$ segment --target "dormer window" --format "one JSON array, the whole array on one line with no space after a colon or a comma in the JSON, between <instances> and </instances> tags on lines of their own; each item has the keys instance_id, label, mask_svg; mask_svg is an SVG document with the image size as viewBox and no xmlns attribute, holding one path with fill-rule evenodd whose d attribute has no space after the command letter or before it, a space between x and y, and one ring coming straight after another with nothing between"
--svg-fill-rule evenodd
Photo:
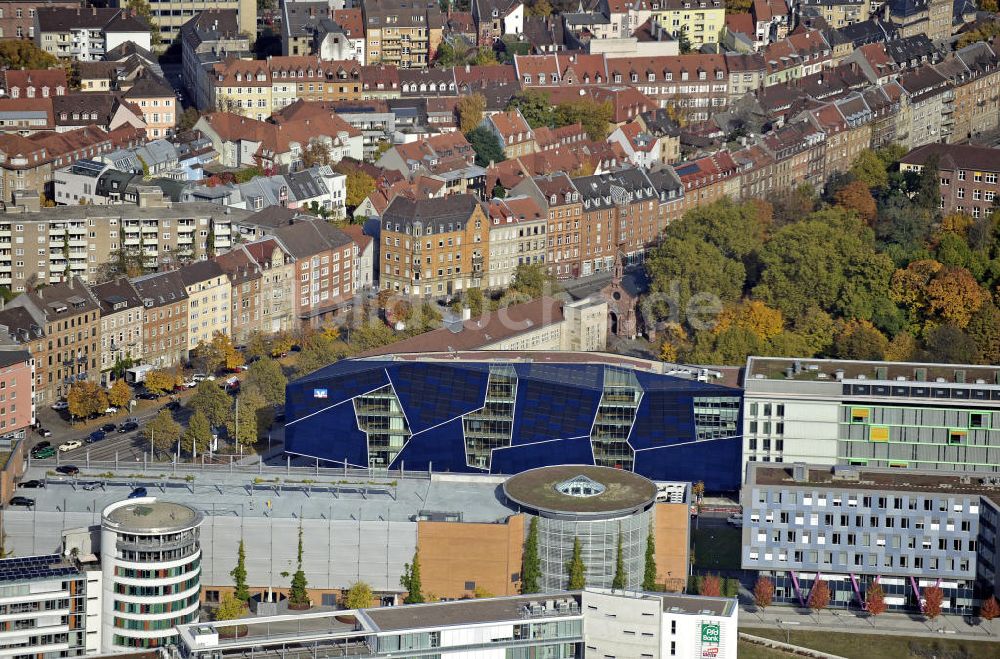
<instances>
[{"instance_id":1,"label":"dormer window","mask_svg":"<svg viewBox=\"0 0 1000 659\"><path fill-rule=\"evenodd\" d=\"M647 76L647 81L650 82L654 82L655 80L655 74L653 73L648 73Z\"/></svg>"}]
</instances>

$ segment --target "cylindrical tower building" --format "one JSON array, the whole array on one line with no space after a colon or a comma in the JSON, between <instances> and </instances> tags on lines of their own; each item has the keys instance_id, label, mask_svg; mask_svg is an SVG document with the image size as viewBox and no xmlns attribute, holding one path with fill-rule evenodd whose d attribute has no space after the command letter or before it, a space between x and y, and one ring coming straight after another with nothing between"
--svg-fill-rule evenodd
<instances>
[{"instance_id":1,"label":"cylindrical tower building","mask_svg":"<svg viewBox=\"0 0 1000 659\"><path fill-rule=\"evenodd\" d=\"M503 492L509 504L527 515L525 529L527 534L532 516L538 518L538 542L542 576L540 586L543 592L566 590L568 582L567 565L571 559L575 538L580 540L587 587L612 588L620 538L627 590L639 590L643 579L646 542L650 530L657 489L653 482L634 473L613 468L584 465L538 467L513 476L504 483Z\"/></svg>"},{"instance_id":2,"label":"cylindrical tower building","mask_svg":"<svg viewBox=\"0 0 1000 659\"><path fill-rule=\"evenodd\" d=\"M102 634L102 652L120 652L144 648L154 648L172 644L176 638L175 625L196 622L198 618L201 564L199 527L203 520L202 514L186 505L157 501L154 496L119 501L105 508L102 515L101 542L101 558L104 588Z\"/></svg>"}]
</instances>

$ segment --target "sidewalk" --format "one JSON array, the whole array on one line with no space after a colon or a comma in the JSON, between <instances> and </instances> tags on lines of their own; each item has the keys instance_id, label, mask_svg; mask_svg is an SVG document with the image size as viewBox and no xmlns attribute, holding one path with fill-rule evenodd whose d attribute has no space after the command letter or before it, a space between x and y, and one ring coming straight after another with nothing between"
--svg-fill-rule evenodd
<instances>
[{"instance_id":1,"label":"sidewalk","mask_svg":"<svg viewBox=\"0 0 1000 659\"><path fill-rule=\"evenodd\" d=\"M1000 641L1000 623L983 621L978 625L970 625L963 616L943 615L932 621L928 621L918 614L898 613L885 613L874 618L867 616L859 616L856 611L828 610L807 613L802 609L784 606L773 606L762 612L751 606L741 605L739 628L768 628L786 631L828 631L842 633L890 635L933 638L947 638L978 641Z\"/></svg>"}]
</instances>

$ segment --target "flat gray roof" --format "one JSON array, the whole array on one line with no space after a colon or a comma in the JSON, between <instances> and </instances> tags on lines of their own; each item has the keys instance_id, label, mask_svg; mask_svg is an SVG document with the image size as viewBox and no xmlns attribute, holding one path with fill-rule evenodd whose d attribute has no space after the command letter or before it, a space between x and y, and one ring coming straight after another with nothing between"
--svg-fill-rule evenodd
<instances>
[{"instance_id":1,"label":"flat gray roof","mask_svg":"<svg viewBox=\"0 0 1000 659\"><path fill-rule=\"evenodd\" d=\"M466 600L402 606L364 609L362 614L370 620L380 632L388 632L423 628L524 620L530 618L530 606L547 602L565 602L568 606L562 613L580 615L579 594L567 593L559 595L536 595ZM551 616L559 615L559 610L549 608L546 613Z\"/></svg>"},{"instance_id":2,"label":"flat gray roof","mask_svg":"<svg viewBox=\"0 0 1000 659\"><path fill-rule=\"evenodd\" d=\"M191 507L173 502L140 500L133 503L115 508L106 515L106 519L113 524L116 530L142 532L164 531L188 527L196 524L199 520L200 515Z\"/></svg>"}]
</instances>

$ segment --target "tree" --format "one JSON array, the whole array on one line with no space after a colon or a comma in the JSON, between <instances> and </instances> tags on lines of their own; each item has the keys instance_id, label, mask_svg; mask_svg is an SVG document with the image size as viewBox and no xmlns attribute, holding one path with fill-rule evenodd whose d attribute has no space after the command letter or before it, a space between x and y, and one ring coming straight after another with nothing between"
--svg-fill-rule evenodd
<instances>
[{"instance_id":1,"label":"tree","mask_svg":"<svg viewBox=\"0 0 1000 659\"><path fill-rule=\"evenodd\" d=\"M855 160L849 171L853 178L870 189L884 189L888 187L888 175L885 163L873 149L864 149Z\"/></svg>"},{"instance_id":2,"label":"tree","mask_svg":"<svg viewBox=\"0 0 1000 659\"><path fill-rule=\"evenodd\" d=\"M770 606L773 600L774 592L774 586L772 581L766 577L759 577L755 584L753 593L754 597L754 601L757 607L763 610Z\"/></svg>"},{"instance_id":3,"label":"tree","mask_svg":"<svg viewBox=\"0 0 1000 659\"><path fill-rule=\"evenodd\" d=\"M243 354L236 350L231 338L227 333L217 331L209 344L200 343L196 349L200 358L204 359L206 370L214 372L221 368L234 370L243 365L245 360Z\"/></svg>"},{"instance_id":4,"label":"tree","mask_svg":"<svg viewBox=\"0 0 1000 659\"><path fill-rule=\"evenodd\" d=\"M237 562L230 574L233 580L235 588L233 595L237 600L246 603L250 598L250 593L247 584L247 576L245 548L243 539L241 538L238 548Z\"/></svg>"},{"instance_id":5,"label":"tree","mask_svg":"<svg viewBox=\"0 0 1000 659\"><path fill-rule=\"evenodd\" d=\"M134 278L143 275L145 271L142 254L138 247L123 246L110 252L107 260L98 267L98 280L103 281L111 281L121 277ZM124 236L120 235L119 239L124 241ZM0 41L0 44L9 43Z\"/></svg>"},{"instance_id":6,"label":"tree","mask_svg":"<svg viewBox=\"0 0 1000 659\"><path fill-rule=\"evenodd\" d=\"M168 410L162 410L146 425L145 432L146 439L150 441L155 450L169 453L172 452L181 436L182 429L180 425L174 421Z\"/></svg>"},{"instance_id":7,"label":"tree","mask_svg":"<svg viewBox=\"0 0 1000 659\"><path fill-rule=\"evenodd\" d=\"M553 14L553 8L549 0L534 0L526 9L526 15L533 17L547 17Z\"/></svg>"},{"instance_id":8,"label":"tree","mask_svg":"<svg viewBox=\"0 0 1000 659\"><path fill-rule=\"evenodd\" d=\"M857 360L882 360L888 346L888 339L869 321L852 319L842 325L834 340L834 352L838 358Z\"/></svg>"},{"instance_id":9,"label":"tree","mask_svg":"<svg viewBox=\"0 0 1000 659\"><path fill-rule=\"evenodd\" d=\"M343 604L346 609L358 609L367 608L371 606L373 598L373 592L371 586L364 582L359 581L351 585L344 595Z\"/></svg>"},{"instance_id":10,"label":"tree","mask_svg":"<svg viewBox=\"0 0 1000 659\"><path fill-rule=\"evenodd\" d=\"M764 303L758 300L745 300L736 305L731 305L723 309L713 330L717 335L733 326L749 331L763 341L768 341L782 332L784 328L784 319L780 310L770 308Z\"/></svg>"},{"instance_id":11,"label":"tree","mask_svg":"<svg viewBox=\"0 0 1000 659\"><path fill-rule=\"evenodd\" d=\"M769 206L751 202L735 203L725 198L705 206L696 207L685 214L681 221L671 225L671 235L680 238L694 238L711 244L718 248L726 258L742 261L749 269L750 262L763 245L769 220Z\"/></svg>"},{"instance_id":12,"label":"tree","mask_svg":"<svg viewBox=\"0 0 1000 659\"><path fill-rule=\"evenodd\" d=\"M190 451L191 455L198 453L207 453L211 446L212 436L212 430L205 414L200 410L196 410L190 418L187 427L184 429L182 439L182 449Z\"/></svg>"},{"instance_id":13,"label":"tree","mask_svg":"<svg viewBox=\"0 0 1000 659\"><path fill-rule=\"evenodd\" d=\"M922 611L925 617L929 620L933 620L939 616L942 612L942 607L944 599L944 591L938 586L927 586L923 592L923 600Z\"/></svg>"},{"instance_id":14,"label":"tree","mask_svg":"<svg viewBox=\"0 0 1000 659\"><path fill-rule=\"evenodd\" d=\"M582 556L582 548L579 538L575 536L571 557L566 565L568 580L567 590L582 590L585 586L585 567Z\"/></svg>"},{"instance_id":15,"label":"tree","mask_svg":"<svg viewBox=\"0 0 1000 659\"><path fill-rule=\"evenodd\" d=\"M624 590L627 585L627 577L625 569L623 551L623 541L620 529L618 535L615 570L612 582L612 589L617 590Z\"/></svg>"},{"instance_id":16,"label":"tree","mask_svg":"<svg viewBox=\"0 0 1000 659\"><path fill-rule=\"evenodd\" d=\"M467 290L465 294L464 303L470 310L470 316L475 317L482 315L484 308L485 299L482 290L479 288L472 288Z\"/></svg>"},{"instance_id":17,"label":"tree","mask_svg":"<svg viewBox=\"0 0 1000 659\"><path fill-rule=\"evenodd\" d=\"M419 550L415 550L412 562L405 564L403 574L400 579L400 583L407 593L404 603L409 604L421 603L425 601L422 591L422 585L420 571L419 554Z\"/></svg>"},{"instance_id":18,"label":"tree","mask_svg":"<svg viewBox=\"0 0 1000 659\"><path fill-rule=\"evenodd\" d=\"M256 387L270 405L283 405L285 401L285 391L287 380L279 363L269 358L264 358L256 361L248 367L244 385Z\"/></svg>"},{"instance_id":19,"label":"tree","mask_svg":"<svg viewBox=\"0 0 1000 659\"><path fill-rule=\"evenodd\" d=\"M532 515L528 532L524 545L524 550L522 558L521 589L522 594L536 593L540 591L541 564L539 554L539 541L538 518Z\"/></svg>"},{"instance_id":20,"label":"tree","mask_svg":"<svg viewBox=\"0 0 1000 659\"><path fill-rule=\"evenodd\" d=\"M67 395L68 410L73 417L86 417L103 413L108 407L108 396L104 389L94 382L82 381L73 385Z\"/></svg>"},{"instance_id":21,"label":"tree","mask_svg":"<svg viewBox=\"0 0 1000 659\"><path fill-rule=\"evenodd\" d=\"M741 262L727 258L716 246L695 238L683 239L668 237L648 253L645 267L650 283L652 310L658 319L689 324L692 319L688 317L689 303L697 294L701 299L706 295L714 296L723 304L735 302L741 296L746 274L745 268Z\"/></svg>"},{"instance_id":22,"label":"tree","mask_svg":"<svg viewBox=\"0 0 1000 659\"><path fill-rule=\"evenodd\" d=\"M287 331L281 331L273 336L270 342L271 350L271 356L276 358L286 355L296 343L295 338L292 334Z\"/></svg>"},{"instance_id":23,"label":"tree","mask_svg":"<svg viewBox=\"0 0 1000 659\"><path fill-rule=\"evenodd\" d=\"M554 127L563 127L580 123L590 139L600 142L605 140L610 132L611 122L614 116L614 108L609 100L596 105L591 99L586 101L573 101L560 104L556 106L553 112L553 121Z\"/></svg>"},{"instance_id":24,"label":"tree","mask_svg":"<svg viewBox=\"0 0 1000 659\"><path fill-rule=\"evenodd\" d=\"M482 94L477 93L460 97L455 107L459 120L459 129L463 134L469 132L475 128L481 123L486 106L486 99Z\"/></svg>"},{"instance_id":25,"label":"tree","mask_svg":"<svg viewBox=\"0 0 1000 659\"><path fill-rule=\"evenodd\" d=\"M933 362L967 364L974 363L978 354L978 347L973 339L961 329L952 324L945 324L934 328L927 332L925 343L926 350L920 355L921 359Z\"/></svg>"},{"instance_id":26,"label":"tree","mask_svg":"<svg viewBox=\"0 0 1000 659\"><path fill-rule=\"evenodd\" d=\"M327 143L320 139L312 139L301 151L302 163L305 168L310 168L315 166L330 165L334 164L334 157L332 151Z\"/></svg>"},{"instance_id":27,"label":"tree","mask_svg":"<svg viewBox=\"0 0 1000 659\"><path fill-rule=\"evenodd\" d=\"M348 351L348 347L343 341L333 340L327 335L320 333L310 335L304 342L296 360L295 374L297 378L312 372L344 357ZM269 387L270 396L276 393L272 383ZM351 339L357 339L358 331L355 331ZM374 322L384 327L384 323L374 319Z\"/></svg>"},{"instance_id":28,"label":"tree","mask_svg":"<svg viewBox=\"0 0 1000 659\"><path fill-rule=\"evenodd\" d=\"M162 41L159 26L153 22L151 9L149 3L145 0L128 0L126 8L132 11L146 23L149 27L152 47L156 47L160 45Z\"/></svg>"},{"instance_id":29,"label":"tree","mask_svg":"<svg viewBox=\"0 0 1000 659\"><path fill-rule=\"evenodd\" d=\"M345 203L351 209L355 208L364 202L364 201L371 193L375 191L375 181L371 176L357 168L349 168L343 172L346 177L345 185L346 189L346 196Z\"/></svg>"},{"instance_id":30,"label":"tree","mask_svg":"<svg viewBox=\"0 0 1000 659\"><path fill-rule=\"evenodd\" d=\"M736 598L739 594L739 579L726 577L722 582L722 596L730 598Z\"/></svg>"},{"instance_id":31,"label":"tree","mask_svg":"<svg viewBox=\"0 0 1000 659\"><path fill-rule=\"evenodd\" d=\"M878 582L873 581L866 591L865 602L865 608L871 616L876 616L880 615L886 611L888 607L883 590Z\"/></svg>"},{"instance_id":32,"label":"tree","mask_svg":"<svg viewBox=\"0 0 1000 659\"><path fill-rule=\"evenodd\" d=\"M498 64L495 51L489 45L481 45L475 52L471 63L474 65L479 66L493 65Z\"/></svg>"},{"instance_id":33,"label":"tree","mask_svg":"<svg viewBox=\"0 0 1000 659\"><path fill-rule=\"evenodd\" d=\"M531 128L537 128L545 126L550 126L553 122L553 107L549 101L549 97L547 93L536 89L528 88L516 94L511 98L506 107L507 110L518 109Z\"/></svg>"},{"instance_id":34,"label":"tree","mask_svg":"<svg viewBox=\"0 0 1000 659\"><path fill-rule=\"evenodd\" d=\"M692 46L690 38L688 34L688 30L686 25L682 25L677 35L679 51L682 54L687 54L691 52Z\"/></svg>"},{"instance_id":35,"label":"tree","mask_svg":"<svg viewBox=\"0 0 1000 659\"><path fill-rule=\"evenodd\" d=\"M524 294L533 299L552 294L555 286L555 280L541 264L521 264L516 267L511 283L510 289Z\"/></svg>"},{"instance_id":36,"label":"tree","mask_svg":"<svg viewBox=\"0 0 1000 659\"><path fill-rule=\"evenodd\" d=\"M941 198L940 191L939 160L938 155L932 153L925 161L919 175L916 193L914 200L917 205L932 213L936 212L939 207Z\"/></svg>"},{"instance_id":37,"label":"tree","mask_svg":"<svg viewBox=\"0 0 1000 659\"><path fill-rule=\"evenodd\" d=\"M929 313L937 316L942 320L963 329L968 325L974 313L991 298L989 293L983 289L966 268L942 268L926 285L926 295Z\"/></svg>"},{"instance_id":38,"label":"tree","mask_svg":"<svg viewBox=\"0 0 1000 659\"><path fill-rule=\"evenodd\" d=\"M210 425L216 427L224 425L228 419L231 406L231 399L214 381L204 380L198 384L194 396L189 400L188 407L192 410L202 412Z\"/></svg>"},{"instance_id":39,"label":"tree","mask_svg":"<svg viewBox=\"0 0 1000 659\"><path fill-rule=\"evenodd\" d=\"M182 132L184 131L191 130L200 118L200 115L197 109L192 107L184 110L178 118L178 130Z\"/></svg>"},{"instance_id":40,"label":"tree","mask_svg":"<svg viewBox=\"0 0 1000 659\"><path fill-rule=\"evenodd\" d=\"M498 138L484 126L479 126L466 133L466 137L475 152L475 163L482 167L487 167L493 164L504 161L506 158L503 147Z\"/></svg>"},{"instance_id":41,"label":"tree","mask_svg":"<svg viewBox=\"0 0 1000 659\"><path fill-rule=\"evenodd\" d=\"M817 579L814 582L809 594L807 604L810 609L814 611L819 611L825 609L829 604L831 597L829 586L826 581L822 579L817 575Z\"/></svg>"},{"instance_id":42,"label":"tree","mask_svg":"<svg viewBox=\"0 0 1000 659\"><path fill-rule=\"evenodd\" d=\"M113 384L107 395L108 401L110 405L121 409L128 407L132 399L132 392L130 388L123 379L119 378Z\"/></svg>"},{"instance_id":43,"label":"tree","mask_svg":"<svg viewBox=\"0 0 1000 659\"><path fill-rule=\"evenodd\" d=\"M877 204L868 186L860 180L856 180L842 187L835 193L834 198L836 204L842 207L855 212L866 224L872 225L877 217Z\"/></svg>"},{"instance_id":44,"label":"tree","mask_svg":"<svg viewBox=\"0 0 1000 659\"><path fill-rule=\"evenodd\" d=\"M873 320L881 305L888 302L888 284L894 268L890 258L876 252L872 231L855 218L837 209L814 212L808 219L784 226L765 244L760 253L761 273L760 282L753 290L753 296L782 311L786 317L797 318L815 305L836 317Z\"/></svg>"},{"instance_id":45,"label":"tree","mask_svg":"<svg viewBox=\"0 0 1000 659\"><path fill-rule=\"evenodd\" d=\"M295 572L292 576L289 593L289 603L296 608L308 608L310 604L307 591L307 580L302 567L303 553L303 530L300 522L298 533L297 560L297 568Z\"/></svg>"},{"instance_id":46,"label":"tree","mask_svg":"<svg viewBox=\"0 0 1000 659\"><path fill-rule=\"evenodd\" d=\"M237 597L233 594L227 593L223 597L213 616L216 621L225 621L238 619L243 617L247 611L247 606L245 602Z\"/></svg>"},{"instance_id":47,"label":"tree","mask_svg":"<svg viewBox=\"0 0 1000 659\"><path fill-rule=\"evenodd\" d=\"M144 382L145 387L149 392L160 395L164 394L173 390L177 383L177 377L172 371L162 370L154 370L147 373Z\"/></svg>"},{"instance_id":48,"label":"tree","mask_svg":"<svg viewBox=\"0 0 1000 659\"><path fill-rule=\"evenodd\" d=\"M254 387L247 387L237 396L232 415L227 421L227 430L229 437L244 447L251 447L258 441L258 411L267 405L263 396Z\"/></svg>"},{"instance_id":49,"label":"tree","mask_svg":"<svg viewBox=\"0 0 1000 659\"><path fill-rule=\"evenodd\" d=\"M698 594L704 596L718 597L722 596L722 584L720 578L716 575L706 575L700 580Z\"/></svg>"},{"instance_id":50,"label":"tree","mask_svg":"<svg viewBox=\"0 0 1000 659\"><path fill-rule=\"evenodd\" d=\"M965 330L976 344L978 351L977 363L986 364L1000 364L1000 309L990 301L980 307L972 316Z\"/></svg>"},{"instance_id":51,"label":"tree","mask_svg":"<svg viewBox=\"0 0 1000 659\"><path fill-rule=\"evenodd\" d=\"M917 350L917 345L916 340L913 335L906 331L902 331L892 338L887 347L883 357L885 361L911 361Z\"/></svg>"},{"instance_id":52,"label":"tree","mask_svg":"<svg viewBox=\"0 0 1000 659\"><path fill-rule=\"evenodd\" d=\"M979 617L986 621L990 621L1000 616L1000 604L995 596L991 595L989 598L982 602L979 612Z\"/></svg>"},{"instance_id":53,"label":"tree","mask_svg":"<svg viewBox=\"0 0 1000 659\"><path fill-rule=\"evenodd\" d=\"M246 343L245 353L248 358L262 359L266 357L272 357L272 341L269 337L259 330L255 330L249 333Z\"/></svg>"},{"instance_id":54,"label":"tree","mask_svg":"<svg viewBox=\"0 0 1000 659\"><path fill-rule=\"evenodd\" d=\"M0 42L0 66L7 69L43 69L60 67L60 63L58 59L35 45L33 41L20 39L9 39Z\"/></svg>"},{"instance_id":55,"label":"tree","mask_svg":"<svg viewBox=\"0 0 1000 659\"><path fill-rule=\"evenodd\" d=\"M649 592L657 590L656 577L657 579L657 568L655 560L655 535L652 525L647 534L645 554L644 571L642 585L643 590Z\"/></svg>"}]
</instances>

